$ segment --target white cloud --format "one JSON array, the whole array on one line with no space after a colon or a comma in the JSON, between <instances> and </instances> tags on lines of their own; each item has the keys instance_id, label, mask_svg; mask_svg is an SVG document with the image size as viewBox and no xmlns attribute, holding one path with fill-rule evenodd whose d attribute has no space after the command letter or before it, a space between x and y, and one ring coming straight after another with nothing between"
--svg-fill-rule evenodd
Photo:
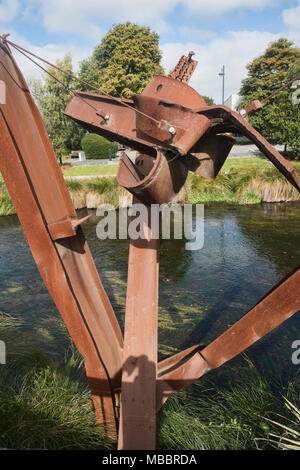
<instances>
[{"instance_id":1,"label":"white cloud","mask_svg":"<svg viewBox=\"0 0 300 470\"><path fill-rule=\"evenodd\" d=\"M242 9L252 10L256 11L265 9L265 8L273 6L277 4L279 0L241 0L210 0L206 1L196 0L182 0L183 3L187 8L189 12L198 15L209 17L219 15L233 10Z\"/></svg>"},{"instance_id":2,"label":"white cloud","mask_svg":"<svg viewBox=\"0 0 300 470\"><path fill-rule=\"evenodd\" d=\"M163 53L163 64L167 73L173 69L182 54L187 54L191 49L196 53L194 57L198 61L198 65L189 84L201 94L213 97L216 103L221 103L221 79L218 75L224 63L226 69L225 84L225 98L239 91L241 84L241 80L247 76L246 65L252 60L263 53L267 47L269 43L277 39L280 35L264 32L254 31L236 31L227 33L223 36L214 38L205 45L196 42L174 43L167 43L161 46Z\"/></svg>"},{"instance_id":3,"label":"white cloud","mask_svg":"<svg viewBox=\"0 0 300 470\"><path fill-rule=\"evenodd\" d=\"M282 18L284 23L286 27L286 31L284 35L285 36L289 39L294 42L296 46L300 47L300 0L298 0L298 4L295 8L285 9L282 12Z\"/></svg>"},{"instance_id":4,"label":"white cloud","mask_svg":"<svg viewBox=\"0 0 300 470\"><path fill-rule=\"evenodd\" d=\"M106 22L115 23L130 21L150 25L156 29L160 34L168 31L169 27L163 18L168 13L175 7L179 0L151 0L112 0L108 1L90 0L42 0L39 4L43 23L49 33L63 34L70 33L87 37L91 39L98 40L102 33L102 29L98 26Z\"/></svg>"},{"instance_id":5,"label":"white cloud","mask_svg":"<svg viewBox=\"0 0 300 470\"><path fill-rule=\"evenodd\" d=\"M191 28L186 24L182 24L178 31L185 41L171 42L159 45L163 52L163 65L168 73L175 65L181 55L193 50L199 63L190 83L198 92L206 95L213 96L216 102L221 102L221 79L218 75L223 64L226 66L225 96L238 92L242 80L247 74L246 65L254 58L263 53L270 42L284 35L300 44L300 0L298 7L283 11L283 18L286 25L290 30L276 34L258 31L232 31L220 36L210 31ZM106 22L123 22L129 19L142 24L158 25L161 30L168 31L168 25L165 20L179 2L186 4L200 12L200 8L207 13L212 10L222 12L238 8L262 8L276 4L276 0L252 0L252 2L241 0L211 0L205 3L195 0L162 0L117 0L84 0L27 0L26 5L27 15L37 14L37 8L42 16L44 25L49 33L62 34L73 33L92 38L93 45L98 44L103 34L101 27ZM72 54L74 68L78 70L78 62L91 55L93 48L87 41L77 41L73 40L39 46L32 44L17 33L12 33L12 40L53 62L64 57L68 51ZM16 53L17 60L26 78L42 76L43 72L21 55ZM10 5L15 5L19 2L10 0ZM0 7L0 14L1 9L5 2L1 2ZM11 7L11 16L15 10Z\"/></svg>"},{"instance_id":6,"label":"white cloud","mask_svg":"<svg viewBox=\"0 0 300 470\"><path fill-rule=\"evenodd\" d=\"M72 57L73 67L74 72L77 72L79 68L79 62L91 55L92 50L87 47L74 42L68 42L56 44L49 44L42 46L37 46L31 43L25 38L17 33L12 31L10 40L48 61L55 64L58 59L63 59L67 53L71 53ZM11 47L12 52L22 73L24 74L25 79L46 77L44 72L23 55ZM34 58L33 59L47 69L47 65Z\"/></svg>"},{"instance_id":7,"label":"white cloud","mask_svg":"<svg viewBox=\"0 0 300 470\"><path fill-rule=\"evenodd\" d=\"M283 10L282 14L284 23L289 27L300 31L300 1L298 5L294 8L288 9Z\"/></svg>"},{"instance_id":8,"label":"white cloud","mask_svg":"<svg viewBox=\"0 0 300 470\"><path fill-rule=\"evenodd\" d=\"M3 0L1 1L0 2L0 25L5 24L10 22L15 18L18 13L21 6L19 0Z\"/></svg>"},{"instance_id":9,"label":"white cloud","mask_svg":"<svg viewBox=\"0 0 300 470\"><path fill-rule=\"evenodd\" d=\"M281 36L270 33L246 31L229 32L222 36L215 37L205 44L195 41L160 44L163 54L163 65L167 73L173 69L182 54L187 54L191 49L196 53L194 57L198 61L198 65L189 84L201 94L212 96L217 104L221 102L221 79L218 75L224 63L226 68L225 87L226 97L239 91L241 80L247 76L246 64L264 52L270 42ZM48 44L44 46L38 46L32 44L23 37L14 32L11 40L54 64L57 59L62 59L68 51L72 54L74 71L78 71L79 61L91 55L92 50L85 46L74 42L67 42L56 44ZM40 69L19 53L13 51L17 62L26 79L33 77L38 78L45 75Z\"/></svg>"},{"instance_id":10,"label":"white cloud","mask_svg":"<svg viewBox=\"0 0 300 470\"><path fill-rule=\"evenodd\" d=\"M184 25L179 28L179 32L181 36L185 37L187 39L193 40L197 40L202 42L212 38L215 34L213 31L194 28L186 25Z\"/></svg>"}]
</instances>

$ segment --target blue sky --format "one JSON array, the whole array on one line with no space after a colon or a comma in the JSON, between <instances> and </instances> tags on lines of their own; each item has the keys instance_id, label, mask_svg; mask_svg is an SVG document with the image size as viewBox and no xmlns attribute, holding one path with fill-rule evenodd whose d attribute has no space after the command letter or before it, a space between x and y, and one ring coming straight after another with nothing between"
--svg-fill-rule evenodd
<instances>
[{"instance_id":1,"label":"blue sky","mask_svg":"<svg viewBox=\"0 0 300 470\"><path fill-rule=\"evenodd\" d=\"M163 65L167 72L173 68L181 54L194 50L199 63L190 83L200 94L213 96L216 102L221 101L221 79L217 75L224 63L226 67L226 96L238 92L242 78L246 76L246 64L264 51L270 42L284 35L300 47L300 0L134 0L0 0L0 32L10 32L12 40L53 62L70 52L73 58L74 69L78 70L79 61L90 55L95 47L113 24L121 22L131 21L148 26L160 34L160 47L163 53ZM17 53L16 58L26 78L41 76L41 72Z\"/></svg>"}]
</instances>

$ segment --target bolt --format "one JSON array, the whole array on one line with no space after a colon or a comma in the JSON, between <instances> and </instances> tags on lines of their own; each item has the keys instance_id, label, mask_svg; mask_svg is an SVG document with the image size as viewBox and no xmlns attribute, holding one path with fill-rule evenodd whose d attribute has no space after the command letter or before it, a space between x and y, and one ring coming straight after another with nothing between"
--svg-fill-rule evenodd
<instances>
[{"instance_id":1,"label":"bolt","mask_svg":"<svg viewBox=\"0 0 300 470\"><path fill-rule=\"evenodd\" d=\"M169 129L169 133L173 136L177 135L176 134L176 131L174 127L170 127Z\"/></svg>"},{"instance_id":2,"label":"bolt","mask_svg":"<svg viewBox=\"0 0 300 470\"><path fill-rule=\"evenodd\" d=\"M106 120L104 121L108 121L110 117L109 115L105 115L104 119Z\"/></svg>"}]
</instances>

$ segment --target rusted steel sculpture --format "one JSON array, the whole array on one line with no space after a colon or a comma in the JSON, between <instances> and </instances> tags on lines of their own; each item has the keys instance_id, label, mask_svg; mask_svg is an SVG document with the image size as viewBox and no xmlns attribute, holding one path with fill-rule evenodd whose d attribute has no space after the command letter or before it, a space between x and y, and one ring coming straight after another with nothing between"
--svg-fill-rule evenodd
<instances>
[{"instance_id":1,"label":"rusted steel sculpture","mask_svg":"<svg viewBox=\"0 0 300 470\"><path fill-rule=\"evenodd\" d=\"M7 46L0 42L0 79L6 83L6 103L0 106L0 170L12 199L27 240L40 273L78 349L84 357L86 369L98 418L113 421L115 409L115 402L120 391L123 340L121 332L108 298L104 290L80 226L85 219L78 220L40 114L33 100L26 83Z\"/></svg>"},{"instance_id":2,"label":"rusted steel sculpture","mask_svg":"<svg viewBox=\"0 0 300 470\"><path fill-rule=\"evenodd\" d=\"M157 364L157 325L159 254L159 241L152 237L151 218L145 229L145 239L130 240L124 343L120 329L93 262L80 225L86 219L78 220L43 123L23 77L14 60L7 43L14 45L3 36L0 45L0 80L6 82L7 102L0 107L0 169L14 204L32 253L42 277L60 312L76 345L84 358L88 378L99 422L119 422L119 449L155 449L156 413L171 394L189 385L211 369L217 368L249 347L300 309L300 269L298 268L272 290L253 308L228 330L206 347L196 345ZM65 113L85 128L138 150L138 155L134 163L123 153L119 166L117 178L120 184L133 194L135 200L145 204L150 215L150 205L172 202L185 182L189 170L202 177L212 179L216 177L235 141L232 132L246 135L300 192L300 180L293 167L240 115L224 106L207 106L203 98L186 84L196 65L191 52L188 57L183 57L170 77L154 76L140 95L133 95L133 100L122 100L104 95L76 92ZM259 109L259 104L255 103L244 113Z\"/></svg>"}]
</instances>

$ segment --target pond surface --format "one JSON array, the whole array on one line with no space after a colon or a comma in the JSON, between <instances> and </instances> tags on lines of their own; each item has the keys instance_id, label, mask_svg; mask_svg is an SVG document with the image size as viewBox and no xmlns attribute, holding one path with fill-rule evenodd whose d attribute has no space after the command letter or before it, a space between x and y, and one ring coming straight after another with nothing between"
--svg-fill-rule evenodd
<instances>
[{"instance_id":1,"label":"pond surface","mask_svg":"<svg viewBox=\"0 0 300 470\"><path fill-rule=\"evenodd\" d=\"M162 241L160 261L159 352L160 359L197 343L207 344L235 322L280 280L300 263L300 203L233 206L221 204L210 204L205 206L205 232L204 247L198 251L185 251L185 241L175 240ZM68 342L65 327L55 306L42 281L24 237L21 227L16 216L0 217L0 311L13 316L21 321L19 331L27 334L28 342L34 341L56 359L63 359ZM92 216L83 226L91 250L97 267L119 321L123 327L126 290L128 240L98 240L95 229L99 219L93 211ZM291 359L292 352L291 345L294 340L300 339L300 319L299 312L246 352L263 371L275 370L280 373L297 373L299 366L293 365Z\"/></svg>"}]
</instances>

